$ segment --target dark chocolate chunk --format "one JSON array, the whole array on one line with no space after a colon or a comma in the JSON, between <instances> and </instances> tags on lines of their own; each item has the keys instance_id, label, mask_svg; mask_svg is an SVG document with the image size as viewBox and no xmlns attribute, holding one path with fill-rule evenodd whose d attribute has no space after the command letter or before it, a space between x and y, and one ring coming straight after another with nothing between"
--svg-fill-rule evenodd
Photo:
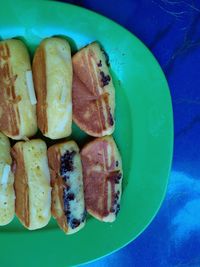
<instances>
[{"instance_id":1,"label":"dark chocolate chunk","mask_svg":"<svg viewBox=\"0 0 200 267\"><path fill-rule=\"evenodd\" d=\"M120 180L122 176L122 174L120 173L116 176L115 177L115 183L118 184L119 184Z\"/></svg>"},{"instance_id":2,"label":"dark chocolate chunk","mask_svg":"<svg viewBox=\"0 0 200 267\"><path fill-rule=\"evenodd\" d=\"M115 199L118 200L119 198L119 196L116 192L115 194Z\"/></svg>"},{"instance_id":3,"label":"dark chocolate chunk","mask_svg":"<svg viewBox=\"0 0 200 267\"><path fill-rule=\"evenodd\" d=\"M76 228L80 225L80 221L79 220L74 218L74 220L73 218L70 222L70 225L72 229Z\"/></svg>"},{"instance_id":4,"label":"dark chocolate chunk","mask_svg":"<svg viewBox=\"0 0 200 267\"><path fill-rule=\"evenodd\" d=\"M100 71L102 85L104 86L108 85L111 79L109 75L104 75L106 74L102 71Z\"/></svg>"},{"instance_id":5,"label":"dark chocolate chunk","mask_svg":"<svg viewBox=\"0 0 200 267\"><path fill-rule=\"evenodd\" d=\"M66 210L64 211L65 215L70 215L71 213L71 211L70 210Z\"/></svg>"},{"instance_id":6,"label":"dark chocolate chunk","mask_svg":"<svg viewBox=\"0 0 200 267\"><path fill-rule=\"evenodd\" d=\"M114 213L115 211L116 210L112 207L110 210L110 212Z\"/></svg>"},{"instance_id":7,"label":"dark chocolate chunk","mask_svg":"<svg viewBox=\"0 0 200 267\"><path fill-rule=\"evenodd\" d=\"M67 195L67 199L70 201L74 200L75 199L75 195L72 193L68 193Z\"/></svg>"},{"instance_id":8,"label":"dark chocolate chunk","mask_svg":"<svg viewBox=\"0 0 200 267\"><path fill-rule=\"evenodd\" d=\"M101 50L103 53L105 57L105 61L107 66L109 67L110 65L109 61L109 57L105 50L101 48Z\"/></svg>"},{"instance_id":9,"label":"dark chocolate chunk","mask_svg":"<svg viewBox=\"0 0 200 267\"><path fill-rule=\"evenodd\" d=\"M66 191L69 191L70 189L70 187L67 183L65 186Z\"/></svg>"},{"instance_id":10,"label":"dark chocolate chunk","mask_svg":"<svg viewBox=\"0 0 200 267\"><path fill-rule=\"evenodd\" d=\"M117 204L115 214L117 215L119 213L120 209L120 204Z\"/></svg>"},{"instance_id":11,"label":"dark chocolate chunk","mask_svg":"<svg viewBox=\"0 0 200 267\"><path fill-rule=\"evenodd\" d=\"M63 176L65 176L66 172L70 172L74 170L73 163L73 157L75 156L76 152L74 151L66 151L66 153L62 156L61 157L61 161L60 174Z\"/></svg>"},{"instance_id":12,"label":"dark chocolate chunk","mask_svg":"<svg viewBox=\"0 0 200 267\"><path fill-rule=\"evenodd\" d=\"M63 179L66 183L69 178L69 176L65 174L65 175L62 176Z\"/></svg>"},{"instance_id":13,"label":"dark chocolate chunk","mask_svg":"<svg viewBox=\"0 0 200 267\"><path fill-rule=\"evenodd\" d=\"M121 175L120 171L112 171L114 172L110 172L108 178L109 180L113 181L117 184L119 184L121 177L122 179L122 173Z\"/></svg>"},{"instance_id":14,"label":"dark chocolate chunk","mask_svg":"<svg viewBox=\"0 0 200 267\"><path fill-rule=\"evenodd\" d=\"M114 125L114 121L112 116L110 112L109 119L110 125L113 126Z\"/></svg>"},{"instance_id":15,"label":"dark chocolate chunk","mask_svg":"<svg viewBox=\"0 0 200 267\"><path fill-rule=\"evenodd\" d=\"M65 187L63 190L63 200L64 210L68 210L70 207L68 196L68 192Z\"/></svg>"},{"instance_id":16,"label":"dark chocolate chunk","mask_svg":"<svg viewBox=\"0 0 200 267\"><path fill-rule=\"evenodd\" d=\"M71 221L70 220L71 211L69 210L64 210L64 213L67 218L67 222Z\"/></svg>"},{"instance_id":17,"label":"dark chocolate chunk","mask_svg":"<svg viewBox=\"0 0 200 267\"><path fill-rule=\"evenodd\" d=\"M99 63L97 63L98 68L99 67L102 67L102 61L100 59Z\"/></svg>"}]
</instances>

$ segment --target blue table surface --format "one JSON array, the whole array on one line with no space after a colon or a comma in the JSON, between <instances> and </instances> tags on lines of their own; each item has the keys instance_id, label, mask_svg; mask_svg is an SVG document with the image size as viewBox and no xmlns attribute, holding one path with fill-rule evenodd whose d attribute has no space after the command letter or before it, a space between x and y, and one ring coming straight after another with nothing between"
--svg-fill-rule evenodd
<instances>
[{"instance_id":1,"label":"blue table surface","mask_svg":"<svg viewBox=\"0 0 200 267\"><path fill-rule=\"evenodd\" d=\"M192 267L200 266L200 24L200 1L183 0L107 0L95 1L90 0L80 1L64 1L91 9L112 19L125 27L142 40L153 53L159 62L165 74L168 81L172 98L174 117L174 154L167 194L163 204L156 217L148 228L134 241L119 251L85 266L91 267L104 266L113 266L117 267L124 266L154 266L169 266Z\"/></svg>"}]
</instances>

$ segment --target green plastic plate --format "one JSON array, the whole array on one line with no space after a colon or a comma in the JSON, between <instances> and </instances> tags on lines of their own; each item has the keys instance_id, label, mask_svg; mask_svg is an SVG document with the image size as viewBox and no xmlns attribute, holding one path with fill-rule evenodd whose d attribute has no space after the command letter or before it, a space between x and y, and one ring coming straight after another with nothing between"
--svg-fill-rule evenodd
<instances>
[{"instance_id":1,"label":"green plastic plate","mask_svg":"<svg viewBox=\"0 0 200 267\"><path fill-rule=\"evenodd\" d=\"M25 266L32 267L48 266L61 267L79 264L96 259L117 250L136 238L151 222L161 205L166 191L173 150L173 118L170 94L166 80L159 65L151 53L138 39L125 29L108 19L92 12L75 6L57 2L39 1L4 1L3 8L0 9L0 37L3 39L16 37L22 39L28 46L31 54L42 39L49 36L58 35L67 37L74 52L92 41L97 40L101 43L109 55L112 73L116 90L116 128L114 136L122 155L124 173L123 188L123 194L121 204L121 210L115 223L102 223L89 217L85 228L76 234L67 237L58 227L53 218L48 226L41 230L31 232L23 228L17 219L7 226L0 228L0 267L21 267ZM81 144L88 138L74 125L72 138Z\"/></svg>"}]
</instances>

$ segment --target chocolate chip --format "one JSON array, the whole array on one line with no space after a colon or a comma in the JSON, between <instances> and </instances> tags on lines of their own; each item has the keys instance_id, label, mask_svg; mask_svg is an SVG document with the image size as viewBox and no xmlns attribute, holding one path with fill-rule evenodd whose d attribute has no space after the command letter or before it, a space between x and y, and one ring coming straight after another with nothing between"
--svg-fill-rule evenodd
<instances>
[{"instance_id":1,"label":"chocolate chip","mask_svg":"<svg viewBox=\"0 0 200 267\"><path fill-rule=\"evenodd\" d=\"M69 210L65 210L64 213L67 218L68 222L70 219L71 211Z\"/></svg>"},{"instance_id":2,"label":"chocolate chip","mask_svg":"<svg viewBox=\"0 0 200 267\"><path fill-rule=\"evenodd\" d=\"M108 85L111 79L109 75L104 75L106 74L102 71L100 71L102 85L104 86Z\"/></svg>"},{"instance_id":3,"label":"chocolate chip","mask_svg":"<svg viewBox=\"0 0 200 267\"><path fill-rule=\"evenodd\" d=\"M98 68L99 67L102 67L102 61L100 59L99 63L97 63Z\"/></svg>"},{"instance_id":4,"label":"chocolate chip","mask_svg":"<svg viewBox=\"0 0 200 267\"><path fill-rule=\"evenodd\" d=\"M120 166L119 165L119 162L117 160L116 162L116 167Z\"/></svg>"},{"instance_id":5,"label":"chocolate chip","mask_svg":"<svg viewBox=\"0 0 200 267\"><path fill-rule=\"evenodd\" d=\"M75 156L76 152L74 151L66 151L66 153L62 156L61 157L61 161L60 174L63 176L67 175L66 174L66 172L70 172L74 170L73 161L73 157Z\"/></svg>"},{"instance_id":6,"label":"chocolate chip","mask_svg":"<svg viewBox=\"0 0 200 267\"><path fill-rule=\"evenodd\" d=\"M118 200L119 198L119 196L116 192L115 194L115 199Z\"/></svg>"},{"instance_id":7,"label":"chocolate chip","mask_svg":"<svg viewBox=\"0 0 200 267\"><path fill-rule=\"evenodd\" d=\"M121 177L122 179L122 173L121 175L120 171L113 171L112 173L111 171L108 177L109 180L113 181L117 184L119 184Z\"/></svg>"},{"instance_id":8,"label":"chocolate chip","mask_svg":"<svg viewBox=\"0 0 200 267\"><path fill-rule=\"evenodd\" d=\"M103 53L105 57L105 61L107 66L109 67L110 65L109 61L109 57L105 50L101 48L101 50Z\"/></svg>"},{"instance_id":9,"label":"chocolate chip","mask_svg":"<svg viewBox=\"0 0 200 267\"><path fill-rule=\"evenodd\" d=\"M119 212L120 210L120 204L117 204L116 210L115 212L116 216Z\"/></svg>"},{"instance_id":10,"label":"chocolate chip","mask_svg":"<svg viewBox=\"0 0 200 267\"><path fill-rule=\"evenodd\" d=\"M67 222L69 223L71 219L71 213L72 212L68 211L65 213L66 219L67 217Z\"/></svg>"},{"instance_id":11,"label":"chocolate chip","mask_svg":"<svg viewBox=\"0 0 200 267\"><path fill-rule=\"evenodd\" d=\"M79 220L74 218L74 220L73 218L70 222L70 225L72 229L76 228L80 225L80 221Z\"/></svg>"},{"instance_id":12,"label":"chocolate chip","mask_svg":"<svg viewBox=\"0 0 200 267\"><path fill-rule=\"evenodd\" d=\"M112 207L110 210L110 212L114 213L115 211L116 210Z\"/></svg>"},{"instance_id":13,"label":"chocolate chip","mask_svg":"<svg viewBox=\"0 0 200 267\"><path fill-rule=\"evenodd\" d=\"M113 126L114 125L114 121L112 115L110 113L109 117L110 125Z\"/></svg>"},{"instance_id":14,"label":"chocolate chip","mask_svg":"<svg viewBox=\"0 0 200 267\"><path fill-rule=\"evenodd\" d=\"M75 195L72 193L68 193L67 195L67 199L70 201L74 200L75 199Z\"/></svg>"},{"instance_id":15,"label":"chocolate chip","mask_svg":"<svg viewBox=\"0 0 200 267\"><path fill-rule=\"evenodd\" d=\"M67 183L65 186L66 191L69 191L70 189L70 187Z\"/></svg>"},{"instance_id":16,"label":"chocolate chip","mask_svg":"<svg viewBox=\"0 0 200 267\"><path fill-rule=\"evenodd\" d=\"M64 210L64 214L68 217L70 217L69 214L70 216L71 212L70 210Z\"/></svg>"},{"instance_id":17,"label":"chocolate chip","mask_svg":"<svg viewBox=\"0 0 200 267\"><path fill-rule=\"evenodd\" d=\"M115 178L115 183L118 184L119 184L120 180L122 176L122 174L120 172Z\"/></svg>"},{"instance_id":18,"label":"chocolate chip","mask_svg":"<svg viewBox=\"0 0 200 267\"><path fill-rule=\"evenodd\" d=\"M67 190L66 189L65 187L63 190L63 200L64 210L68 210L70 207L68 196L69 195Z\"/></svg>"},{"instance_id":19,"label":"chocolate chip","mask_svg":"<svg viewBox=\"0 0 200 267\"><path fill-rule=\"evenodd\" d=\"M69 178L69 176L65 174L65 175L62 176L63 179L66 183Z\"/></svg>"}]
</instances>

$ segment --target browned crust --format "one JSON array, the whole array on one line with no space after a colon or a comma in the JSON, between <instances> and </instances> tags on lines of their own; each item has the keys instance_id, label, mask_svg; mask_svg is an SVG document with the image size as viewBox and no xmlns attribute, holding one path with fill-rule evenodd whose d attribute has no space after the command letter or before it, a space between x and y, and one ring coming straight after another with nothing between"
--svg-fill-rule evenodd
<instances>
[{"instance_id":1,"label":"browned crust","mask_svg":"<svg viewBox=\"0 0 200 267\"><path fill-rule=\"evenodd\" d=\"M15 179L14 180L14 187L16 196L15 205L15 209L17 217L18 217L27 228L30 226L30 221L29 200L29 196L28 179L27 174L25 168L22 145L17 144L12 148L11 153L13 159L13 163L12 168L14 175Z\"/></svg>"},{"instance_id":2,"label":"browned crust","mask_svg":"<svg viewBox=\"0 0 200 267\"><path fill-rule=\"evenodd\" d=\"M68 228L67 219L64 213L63 193L63 190L65 186L63 179L59 176L60 164L60 156L61 158L59 147L58 149L56 145L54 145L48 149L48 159L51 177L52 195L52 201L51 210L52 214L56 219L58 224L63 231L67 233L68 232ZM56 206L56 201L59 201L60 205L62 209L59 215Z\"/></svg>"},{"instance_id":3,"label":"browned crust","mask_svg":"<svg viewBox=\"0 0 200 267\"><path fill-rule=\"evenodd\" d=\"M47 112L47 104L46 100L47 96L47 86L46 81L47 77L46 76L46 60L45 51L42 45L40 45L37 49L34 56L32 68L33 72L33 77L34 83L37 99L37 109L36 107L37 113L37 120L38 126L41 131L43 134L47 133L48 129Z\"/></svg>"},{"instance_id":4,"label":"browned crust","mask_svg":"<svg viewBox=\"0 0 200 267\"><path fill-rule=\"evenodd\" d=\"M116 169L115 161L115 157L113 154L110 167L108 164L108 160L107 149L108 141L101 138L98 138L93 141L89 143L82 149L81 153L81 157L83 169L83 174L84 188L86 208L88 212L102 220L105 217L109 215L110 211L107 206L108 192L108 180L111 185L111 206L115 205L114 204L115 198L115 179L116 175L118 175L120 170ZM101 170L95 171L93 169L97 164L101 166Z\"/></svg>"},{"instance_id":5,"label":"browned crust","mask_svg":"<svg viewBox=\"0 0 200 267\"><path fill-rule=\"evenodd\" d=\"M103 89L100 74L98 67L98 60L94 52L89 48L88 53L84 48L77 53L72 59L73 67L73 79L72 90L73 112L73 119L76 124L83 130L89 134L93 136L98 137L102 136L103 131L105 131L109 128L113 126L113 120L106 121L103 110L103 103L106 108L106 112L108 115L108 117L111 117L108 99L108 93L100 93L97 88L101 87L103 91ZM96 73L92 61L94 59L96 67ZM89 113L88 118L84 117L84 114Z\"/></svg>"},{"instance_id":6,"label":"browned crust","mask_svg":"<svg viewBox=\"0 0 200 267\"><path fill-rule=\"evenodd\" d=\"M7 135L13 137L19 135L20 115L19 117L18 102L21 100L19 96L16 96L15 91L15 81L17 77L13 75L11 63L10 65L10 51L8 46L5 42L4 44L0 44L0 99L0 130L6 134Z\"/></svg>"}]
</instances>

